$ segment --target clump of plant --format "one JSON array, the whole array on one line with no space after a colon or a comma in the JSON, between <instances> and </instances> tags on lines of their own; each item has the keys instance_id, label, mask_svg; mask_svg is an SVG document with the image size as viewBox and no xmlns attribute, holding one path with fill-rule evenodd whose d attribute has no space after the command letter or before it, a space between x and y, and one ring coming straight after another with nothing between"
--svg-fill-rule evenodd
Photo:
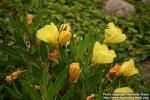
<instances>
[{"instance_id":1,"label":"clump of plant","mask_svg":"<svg viewBox=\"0 0 150 100\"><path fill-rule=\"evenodd\" d=\"M99 100L102 100L104 96L103 93L128 93L139 92L133 81L138 83L140 78L139 71L133 59L122 58L116 54L115 50L109 49L109 44L115 45L124 42L127 37L122 31L119 27L115 26L113 22L108 23L104 33L92 34L86 34L83 36L79 36L76 31L72 32L73 26L71 28L71 23L63 23L58 30L57 26L53 23L48 24L44 26L44 27L40 25L40 20L39 16L28 15L26 23L24 22L15 22L11 20L14 28L14 32L12 35L12 44L7 45L2 43L0 46L0 51L5 58L7 58L6 62L12 62L5 65L6 66L13 66L13 69L9 69L7 75L5 75L5 86L3 89L4 92L8 91L11 96L4 96L3 99L22 99L27 100L31 99L36 100L55 100L53 99L62 100L82 100L95 98Z\"/></svg>"}]
</instances>

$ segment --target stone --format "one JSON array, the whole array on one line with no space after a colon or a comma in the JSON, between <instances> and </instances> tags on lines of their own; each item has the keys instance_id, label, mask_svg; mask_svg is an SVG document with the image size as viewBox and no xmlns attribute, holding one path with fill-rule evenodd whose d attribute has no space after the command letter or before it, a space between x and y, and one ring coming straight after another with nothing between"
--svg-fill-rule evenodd
<instances>
[{"instance_id":1,"label":"stone","mask_svg":"<svg viewBox=\"0 0 150 100\"><path fill-rule=\"evenodd\" d=\"M108 0L103 7L103 10L107 13L111 15L117 15L121 17L126 17L131 14L135 12L135 8L134 5L128 3L128 2L121 0Z\"/></svg>"},{"instance_id":2,"label":"stone","mask_svg":"<svg viewBox=\"0 0 150 100\"><path fill-rule=\"evenodd\" d=\"M150 4L150 0L144 0L142 1L146 4Z\"/></svg>"},{"instance_id":3,"label":"stone","mask_svg":"<svg viewBox=\"0 0 150 100\"><path fill-rule=\"evenodd\" d=\"M144 73L143 76L144 81L150 85L150 59L146 59L142 64Z\"/></svg>"}]
</instances>

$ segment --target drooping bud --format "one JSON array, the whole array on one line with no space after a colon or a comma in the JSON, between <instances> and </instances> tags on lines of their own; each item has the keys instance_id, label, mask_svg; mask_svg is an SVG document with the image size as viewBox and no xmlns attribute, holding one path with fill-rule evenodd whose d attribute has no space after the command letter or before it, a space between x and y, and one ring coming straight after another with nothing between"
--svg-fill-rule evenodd
<instances>
[{"instance_id":1,"label":"drooping bud","mask_svg":"<svg viewBox=\"0 0 150 100\"><path fill-rule=\"evenodd\" d=\"M95 94L92 94L88 96L87 95L86 100L94 100Z\"/></svg>"},{"instance_id":2,"label":"drooping bud","mask_svg":"<svg viewBox=\"0 0 150 100\"><path fill-rule=\"evenodd\" d=\"M27 25L30 26L32 24L33 16L32 14L27 14Z\"/></svg>"},{"instance_id":3,"label":"drooping bud","mask_svg":"<svg viewBox=\"0 0 150 100\"><path fill-rule=\"evenodd\" d=\"M35 85L35 90L39 91L40 90L40 86L39 85Z\"/></svg>"},{"instance_id":4,"label":"drooping bud","mask_svg":"<svg viewBox=\"0 0 150 100\"><path fill-rule=\"evenodd\" d=\"M58 59L59 55L58 51L57 50L53 50L55 51L49 52L48 56L51 61L56 61Z\"/></svg>"},{"instance_id":5,"label":"drooping bud","mask_svg":"<svg viewBox=\"0 0 150 100\"><path fill-rule=\"evenodd\" d=\"M13 80L11 75L7 76L6 76L5 80L7 83L11 83L12 81Z\"/></svg>"}]
</instances>

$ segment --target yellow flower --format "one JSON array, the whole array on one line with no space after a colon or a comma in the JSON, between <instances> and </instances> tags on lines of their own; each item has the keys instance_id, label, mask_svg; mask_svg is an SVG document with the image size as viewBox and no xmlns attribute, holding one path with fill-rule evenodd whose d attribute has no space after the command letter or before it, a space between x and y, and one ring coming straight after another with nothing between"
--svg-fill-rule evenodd
<instances>
[{"instance_id":1,"label":"yellow flower","mask_svg":"<svg viewBox=\"0 0 150 100\"><path fill-rule=\"evenodd\" d=\"M80 70L80 68L79 63L71 63L70 66L69 70L70 78L70 82L72 83L76 83L79 76Z\"/></svg>"},{"instance_id":2,"label":"yellow flower","mask_svg":"<svg viewBox=\"0 0 150 100\"><path fill-rule=\"evenodd\" d=\"M107 46L104 44L101 45L98 41L97 43L96 41L93 51L92 63L95 64L101 64L108 63L112 63L114 58L116 57L116 55L114 51L115 50L109 50Z\"/></svg>"},{"instance_id":3,"label":"yellow flower","mask_svg":"<svg viewBox=\"0 0 150 100\"><path fill-rule=\"evenodd\" d=\"M117 96L113 96L112 99L113 100L141 100L137 98L133 98L135 97L131 95L134 94L134 91L129 87L121 87L123 88L118 88L114 90L113 95L115 95ZM128 95L129 93L130 95Z\"/></svg>"},{"instance_id":4,"label":"yellow flower","mask_svg":"<svg viewBox=\"0 0 150 100\"><path fill-rule=\"evenodd\" d=\"M114 93L133 93L133 90L129 87L121 87L123 88L118 88L114 90Z\"/></svg>"},{"instance_id":5,"label":"yellow flower","mask_svg":"<svg viewBox=\"0 0 150 100\"><path fill-rule=\"evenodd\" d=\"M70 41L71 35L70 31L71 29L69 24L62 24L60 27L60 33L54 23L49 24L51 25L46 25L42 28L38 30L36 35L38 39L48 43L54 46L56 46L58 43L62 46L67 45L65 46L69 45Z\"/></svg>"},{"instance_id":6,"label":"yellow flower","mask_svg":"<svg viewBox=\"0 0 150 100\"><path fill-rule=\"evenodd\" d=\"M110 22L109 24L108 22L107 28L105 30L105 38L103 42L106 43L118 43L122 42L126 39L126 35L124 33L123 35L121 29L115 26L114 23Z\"/></svg>"},{"instance_id":7,"label":"yellow flower","mask_svg":"<svg viewBox=\"0 0 150 100\"><path fill-rule=\"evenodd\" d=\"M139 73L138 69L136 67L135 69L134 60L132 59L128 61L123 63L121 66L120 70L118 74L118 75L122 75L121 74L126 77L129 77L138 73Z\"/></svg>"},{"instance_id":8,"label":"yellow flower","mask_svg":"<svg viewBox=\"0 0 150 100\"><path fill-rule=\"evenodd\" d=\"M38 39L48 43L52 45L57 45L58 43L57 38L58 40L59 33L57 28L54 23L49 24L51 25L46 25L42 28L38 30L36 35Z\"/></svg>"}]
</instances>

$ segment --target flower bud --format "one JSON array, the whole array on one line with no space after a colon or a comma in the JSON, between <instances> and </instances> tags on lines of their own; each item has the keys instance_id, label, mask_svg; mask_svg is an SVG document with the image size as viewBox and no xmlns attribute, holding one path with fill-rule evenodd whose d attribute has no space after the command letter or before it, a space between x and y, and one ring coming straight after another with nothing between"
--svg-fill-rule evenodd
<instances>
[{"instance_id":1,"label":"flower bud","mask_svg":"<svg viewBox=\"0 0 150 100\"><path fill-rule=\"evenodd\" d=\"M39 85L35 85L35 90L39 91L40 90L40 86Z\"/></svg>"},{"instance_id":2,"label":"flower bud","mask_svg":"<svg viewBox=\"0 0 150 100\"><path fill-rule=\"evenodd\" d=\"M86 100L94 100L95 94L92 94L88 96L87 95Z\"/></svg>"},{"instance_id":3,"label":"flower bud","mask_svg":"<svg viewBox=\"0 0 150 100\"><path fill-rule=\"evenodd\" d=\"M28 14L27 17L27 25L30 26L32 24L33 16L32 14Z\"/></svg>"},{"instance_id":4,"label":"flower bud","mask_svg":"<svg viewBox=\"0 0 150 100\"><path fill-rule=\"evenodd\" d=\"M60 27L60 31L65 31L63 30L67 31L71 31L71 28L69 23L65 24L62 24Z\"/></svg>"},{"instance_id":5,"label":"flower bud","mask_svg":"<svg viewBox=\"0 0 150 100\"><path fill-rule=\"evenodd\" d=\"M13 80L11 75L7 76L6 76L5 80L7 83L11 83L12 81Z\"/></svg>"},{"instance_id":6,"label":"flower bud","mask_svg":"<svg viewBox=\"0 0 150 100\"><path fill-rule=\"evenodd\" d=\"M15 81L16 77L17 79L19 75L25 71L25 70L22 71L18 69L17 71L16 71L11 74L13 80L14 79Z\"/></svg>"},{"instance_id":7,"label":"flower bud","mask_svg":"<svg viewBox=\"0 0 150 100\"><path fill-rule=\"evenodd\" d=\"M58 42L59 40L60 45L63 45L61 46L66 45L67 42L70 41L71 35L72 34L68 31L61 31L59 35Z\"/></svg>"},{"instance_id":8,"label":"flower bud","mask_svg":"<svg viewBox=\"0 0 150 100\"><path fill-rule=\"evenodd\" d=\"M48 54L49 59L52 61L54 61L58 59L59 55L57 50L55 50L51 52Z\"/></svg>"},{"instance_id":9,"label":"flower bud","mask_svg":"<svg viewBox=\"0 0 150 100\"><path fill-rule=\"evenodd\" d=\"M79 76L80 70L79 63L73 63L71 64L70 65L69 73L70 75L70 83L76 83Z\"/></svg>"},{"instance_id":10,"label":"flower bud","mask_svg":"<svg viewBox=\"0 0 150 100\"><path fill-rule=\"evenodd\" d=\"M19 73L17 72L13 72L12 74L12 78L15 79L18 77Z\"/></svg>"},{"instance_id":11,"label":"flower bud","mask_svg":"<svg viewBox=\"0 0 150 100\"><path fill-rule=\"evenodd\" d=\"M110 75L118 73L121 67L121 65L117 64L112 68L110 69L108 74Z\"/></svg>"}]
</instances>

